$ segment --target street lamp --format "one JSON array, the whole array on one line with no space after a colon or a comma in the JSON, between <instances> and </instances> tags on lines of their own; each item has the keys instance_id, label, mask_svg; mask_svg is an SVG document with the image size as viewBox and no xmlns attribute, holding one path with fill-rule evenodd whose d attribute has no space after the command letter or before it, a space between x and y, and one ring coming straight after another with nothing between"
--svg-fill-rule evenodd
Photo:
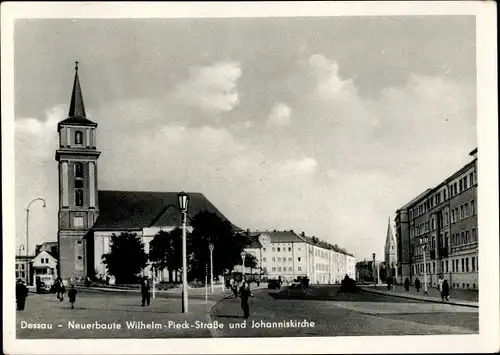
<instances>
[{"instance_id":1,"label":"street lamp","mask_svg":"<svg viewBox=\"0 0 500 355\"><path fill-rule=\"evenodd\" d=\"M428 237L426 236L424 237L419 237L421 246L422 245L423 249L423 253L424 273L424 295L427 295L427 277L426 258L426 253L427 249Z\"/></svg>"},{"instance_id":2,"label":"street lamp","mask_svg":"<svg viewBox=\"0 0 500 355\"><path fill-rule=\"evenodd\" d=\"M209 245L210 259L210 278L211 293L215 292L214 291L213 281L214 277L213 272L213 254L214 246L211 242Z\"/></svg>"},{"instance_id":3,"label":"street lamp","mask_svg":"<svg viewBox=\"0 0 500 355\"><path fill-rule=\"evenodd\" d=\"M244 261L245 263L246 252L244 251L243 250L240 254L240 255L242 259L242 276L244 276L245 272Z\"/></svg>"},{"instance_id":4,"label":"street lamp","mask_svg":"<svg viewBox=\"0 0 500 355\"><path fill-rule=\"evenodd\" d=\"M26 212L26 256L30 255L29 254L29 216L30 208L31 204L35 202L36 201L41 201L43 202L43 206L41 207L45 208L46 207L46 203L44 199L42 198L35 198L30 202L25 210Z\"/></svg>"},{"instance_id":5,"label":"street lamp","mask_svg":"<svg viewBox=\"0 0 500 355\"><path fill-rule=\"evenodd\" d=\"M178 198L179 208L181 212L182 216L182 243L183 273L183 279L182 302L182 312L187 314L188 310L188 302L187 279L187 254L186 231L186 226L187 212L189 200L189 197L186 193L182 192L178 194Z\"/></svg>"}]
</instances>

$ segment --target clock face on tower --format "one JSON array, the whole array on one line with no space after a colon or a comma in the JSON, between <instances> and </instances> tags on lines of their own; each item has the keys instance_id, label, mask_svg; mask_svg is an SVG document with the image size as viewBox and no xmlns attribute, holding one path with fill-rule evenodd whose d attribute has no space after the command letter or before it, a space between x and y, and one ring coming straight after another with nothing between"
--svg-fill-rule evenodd
<instances>
[{"instance_id":1,"label":"clock face on tower","mask_svg":"<svg viewBox=\"0 0 500 355\"><path fill-rule=\"evenodd\" d=\"M271 243L271 240L269 236L265 234L261 234L259 237L259 241L263 246Z\"/></svg>"}]
</instances>

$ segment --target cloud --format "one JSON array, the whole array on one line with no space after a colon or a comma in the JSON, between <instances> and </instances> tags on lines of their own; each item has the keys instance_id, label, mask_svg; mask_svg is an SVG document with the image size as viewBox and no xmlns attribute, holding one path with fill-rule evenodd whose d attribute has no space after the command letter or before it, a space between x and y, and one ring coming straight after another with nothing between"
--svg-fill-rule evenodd
<instances>
[{"instance_id":1,"label":"cloud","mask_svg":"<svg viewBox=\"0 0 500 355\"><path fill-rule=\"evenodd\" d=\"M242 71L238 62L218 62L211 66L200 67L191 69L189 78L178 85L173 95L187 105L195 106L207 112L229 112L239 104L239 94L237 90L237 83L241 75Z\"/></svg>"},{"instance_id":2,"label":"cloud","mask_svg":"<svg viewBox=\"0 0 500 355\"><path fill-rule=\"evenodd\" d=\"M267 121L267 125L271 127L281 127L289 125L291 122L291 111L292 111L290 107L283 103L275 103L272 108Z\"/></svg>"},{"instance_id":3,"label":"cloud","mask_svg":"<svg viewBox=\"0 0 500 355\"><path fill-rule=\"evenodd\" d=\"M288 160L278 166L283 172L300 175L308 175L314 173L318 164L314 158L307 157L300 160Z\"/></svg>"}]
</instances>

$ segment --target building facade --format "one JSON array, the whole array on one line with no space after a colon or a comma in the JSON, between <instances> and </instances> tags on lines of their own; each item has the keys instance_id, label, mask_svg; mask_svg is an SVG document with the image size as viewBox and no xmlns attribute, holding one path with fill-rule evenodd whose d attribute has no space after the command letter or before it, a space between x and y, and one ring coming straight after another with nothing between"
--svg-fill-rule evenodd
<instances>
[{"instance_id":1,"label":"building facade","mask_svg":"<svg viewBox=\"0 0 500 355\"><path fill-rule=\"evenodd\" d=\"M251 239L255 239L259 243L254 243L244 251L253 255L257 258L257 264L262 276L272 279L281 279L289 281L306 276L314 283L325 284L333 284L338 283L347 275L355 279L355 259L353 255L335 245L329 244L314 237L307 237L304 232L298 234L293 231L251 231L247 230L247 234ZM245 273L249 272L247 267Z\"/></svg>"},{"instance_id":2,"label":"building facade","mask_svg":"<svg viewBox=\"0 0 500 355\"><path fill-rule=\"evenodd\" d=\"M473 158L469 163L436 186L427 190L401 208L396 211L395 223L396 227L396 239L401 248L397 254L400 277L400 282L407 277L413 282L417 276L423 282L424 268L427 274L428 286L436 286L439 276L443 276L449 283L452 288L478 289L478 237L477 214L477 148L470 153ZM422 242L422 237L427 237L428 242L426 246ZM426 262L424 266L423 257L426 252Z\"/></svg>"}]
</instances>

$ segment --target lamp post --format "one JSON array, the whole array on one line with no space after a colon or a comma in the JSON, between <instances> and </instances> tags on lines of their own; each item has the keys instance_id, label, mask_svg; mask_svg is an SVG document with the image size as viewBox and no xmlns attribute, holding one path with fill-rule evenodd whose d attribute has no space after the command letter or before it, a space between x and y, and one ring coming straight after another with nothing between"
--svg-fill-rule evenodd
<instances>
[{"instance_id":1,"label":"lamp post","mask_svg":"<svg viewBox=\"0 0 500 355\"><path fill-rule=\"evenodd\" d=\"M240 255L242 259L242 275L243 277L245 273L244 260L245 262L246 253L247 252L243 251L240 254Z\"/></svg>"},{"instance_id":2,"label":"lamp post","mask_svg":"<svg viewBox=\"0 0 500 355\"><path fill-rule=\"evenodd\" d=\"M189 200L189 197L186 193L182 192L178 194L178 200L180 209L182 216L182 244L183 274L182 306L182 312L187 314L188 310L188 302L187 279L187 253L186 230L186 226L187 212Z\"/></svg>"},{"instance_id":3,"label":"lamp post","mask_svg":"<svg viewBox=\"0 0 500 355\"><path fill-rule=\"evenodd\" d=\"M26 255L28 258L29 254L29 216L30 208L31 204L35 202L36 201L42 201L43 203L42 207L44 208L46 207L46 203L44 199L42 198L36 198L32 200L31 200L29 204L27 205L26 212ZM27 272L27 284L30 285L31 283L31 278L29 274L29 263L26 264L28 265Z\"/></svg>"},{"instance_id":4,"label":"lamp post","mask_svg":"<svg viewBox=\"0 0 500 355\"><path fill-rule=\"evenodd\" d=\"M210 259L210 279L211 293L215 292L214 291L214 287L213 282L214 278L213 271L213 254L214 246L211 242L209 245Z\"/></svg>"},{"instance_id":5,"label":"lamp post","mask_svg":"<svg viewBox=\"0 0 500 355\"><path fill-rule=\"evenodd\" d=\"M420 242L423 248L423 253L424 273L424 295L427 295L427 277L426 258L426 253L427 249L428 237L426 236L424 237L420 237Z\"/></svg>"},{"instance_id":6,"label":"lamp post","mask_svg":"<svg viewBox=\"0 0 500 355\"><path fill-rule=\"evenodd\" d=\"M36 201L42 201L43 203L42 207L44 208L46 207L46 203L44 199L42 198L35 198L30 202L25 210L26 212L26 256L30 255L29 254L29 216L30 208L31 204L35 202Z\"/></svg>"},{"instance_id":7,"label":"lamp post","mask_svg":"<svg viewBox=\"0 0 500 355\"><path fill-rule=\"evenodd\" d=\"M155 299L155 290L156 292L155 287L155 266L156 265L152 264L152 284L153 282L152 289L152 298Z\"/></svg>"}]
</instances>

